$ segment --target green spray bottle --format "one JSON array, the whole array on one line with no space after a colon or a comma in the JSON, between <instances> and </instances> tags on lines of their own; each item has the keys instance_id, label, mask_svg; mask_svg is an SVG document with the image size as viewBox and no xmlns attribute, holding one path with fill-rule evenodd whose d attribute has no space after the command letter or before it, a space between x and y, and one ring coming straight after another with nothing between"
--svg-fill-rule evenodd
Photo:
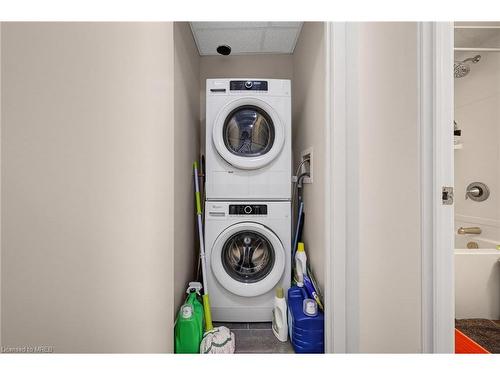
<instances>
[{"instance_id":1,"label":"green spray bottle","mask_svg":"<svg viewBox=\"0 0 500 375\"><path fill-rule=\"evenodd\" d=\"M201 341L203 337L203 329L204 325L203 312L203 306L199 299L199 294L201 287L201 283L195 282L190 282L186 292L188 295L184 303L181 307L177 316L174 333L175 337L175 353L179 353L192 354L199 353Z\"/></svg>"}]
</instances>

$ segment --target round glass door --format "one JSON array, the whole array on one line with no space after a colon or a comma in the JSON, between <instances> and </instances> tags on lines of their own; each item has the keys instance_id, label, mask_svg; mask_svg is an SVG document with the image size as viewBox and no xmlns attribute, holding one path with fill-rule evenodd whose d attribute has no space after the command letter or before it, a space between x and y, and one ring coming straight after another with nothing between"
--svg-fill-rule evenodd
<instances>
[{"instance_id":1,"label":"round glass door","mask_svg":"<svg viewBox=\"0 0 500 375\"><path fill-rule=\"evenodd\" d=\"M248 283L254 283L263 279L269 274L273 267L275 259L274 248L264 235L251 231L243 231L234 234L224 243L221 255L221 260L224 268L228 275L239 282Z\"/></svg>"},{"instance_id":2,"label":"round glass door","mask_svg":"<svg viewBox=\"0 0 500 375\"><path fill-rule=\"evenodd\" d=\"M227 148L232 154L243 157L254 157L266 154L273 146L275 136L275 132L273 122L270 116L263 110L255 106L248 105L239 107L230 112L226 119L223 128L223 135L224 143Z\"/></svg>"},{"instance_id":3,"label":"round glass door","mask_svg":"<svg viewBox=\"0 0 500 375\"><path fill-rule=\"evenodd\" d=\"M212 132L213 143L219 155L228 163L237 168L246 170L259 169L270 163L278 157L285 143L285 128L275 109L268 103L257 98L246 97L233 100L225 105L218 113L214 121Z\"/></svg>"},{"instance_id":4,"label":"round glass door","mask_svg":"<svg viewBox=\"0 0 500 375\"><path fill-rule=\"evenodd\" d=\"M286 262L285 250L279 238L268 228L259 223L251 222L240 222L227 228L218 236L210 250L210 258L211 272L222 287L236 295L240 296L249 297L261 295L272 290L283 276Z\"/></svg>"}]
</instances>

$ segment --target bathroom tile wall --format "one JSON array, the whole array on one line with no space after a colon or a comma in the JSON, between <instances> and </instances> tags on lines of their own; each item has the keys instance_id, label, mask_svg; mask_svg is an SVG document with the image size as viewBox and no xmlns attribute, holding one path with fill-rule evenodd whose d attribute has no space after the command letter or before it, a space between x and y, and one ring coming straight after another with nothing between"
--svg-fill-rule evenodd
<instances>
[{"instance_id":1,"label":"bathroom tile wall","mask_svg":"<svg viewBox=\"0 0 500 375\"><path fill-rule=\"evenodd\" d=\"M455 151L455 177L456 201L455 212L456 226L465 225L462 223L474 223L482 228L484 237L494 240L500 240L500 83L500 53L481 53L481 60L476 64L472 64L470 73L466 76L455 80L455 120L462 131L461 141L464 148ZM484 182L490 189L490 196L486 201L478 202L465 198L466 187L470 183L475 181ZM500 45L500 34L496 37L488 41L488 45ZM460 60L473 55L473 53L457 53L456 58Z\"/></svg>"}]
</instances>

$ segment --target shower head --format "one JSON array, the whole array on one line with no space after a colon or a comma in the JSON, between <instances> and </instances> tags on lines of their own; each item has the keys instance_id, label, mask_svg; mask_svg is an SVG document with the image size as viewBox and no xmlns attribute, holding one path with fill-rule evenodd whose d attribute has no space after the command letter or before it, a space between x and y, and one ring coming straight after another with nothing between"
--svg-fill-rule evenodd
<instances>
[{"instance_id":1,"label":"shower head","mask_svg":"<svg viewBox=\"0 0 500 375\"><path fill-rule=\"evenodd\" d=\"M470 71L470 65L466 63L462 62L455 62L454 65L454 77L457 78L461 78L467 75Z\"/></svg>"},{"instance_id":2,"label":"shower head","mask_svg":"<svg viewBox=\"0 0 500 375\"><path fill-rule=\"evenodd\" d=\"M474 64L479 62L481 58L481 55L476 55L476 56L465 59L461 61L455 61L454 64L454 77L457 78L461 78L467 75L470 71L470 62Z\"/></svg>"}]
</instances>

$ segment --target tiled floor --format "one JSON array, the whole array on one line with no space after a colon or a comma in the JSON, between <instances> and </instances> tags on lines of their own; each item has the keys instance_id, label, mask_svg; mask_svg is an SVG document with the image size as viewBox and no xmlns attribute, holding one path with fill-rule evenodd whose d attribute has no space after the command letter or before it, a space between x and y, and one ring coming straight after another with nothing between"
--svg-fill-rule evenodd
<instances>
[{"instance_id":1,"label":"tiled floor","mask_svg":"<svg viewBox=\"0 0 500 375\"><path fill-rule=\"evenodd\" d=\"M294 353L293 349L289 341L283 343L276 338L271 329L271 323L237 323L222 322L213 324L216 326L226 326L235 334L236 348L236 353L279 353L283 354L290 353Z\"/></svg>"}]
</instances>

